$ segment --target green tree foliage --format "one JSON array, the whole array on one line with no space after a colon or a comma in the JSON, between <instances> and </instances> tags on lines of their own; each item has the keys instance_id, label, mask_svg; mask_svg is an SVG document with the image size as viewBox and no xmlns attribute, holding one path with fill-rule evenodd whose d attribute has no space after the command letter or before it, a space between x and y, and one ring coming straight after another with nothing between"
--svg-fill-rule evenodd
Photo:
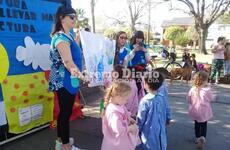
<instances>
[{"instance_id":1,"label":"green tree foliage","mask_svg":"<svg viewBox=\"0 0 230 150\"><path fill-rule=\"evenodd\" d=\"M164 34L165 38L169 40L174 41L178 36L179 35L185 30L181 27L177 26L170 26L172 27L167 28Z\"/></svg>"},{"instance_id":2,"label":"green tree foliage","mask_svg":"<svg viewBox=\"0 0 230 150\"><path fill-rule=\"evenodd\" d=\"M164 34L165 38L169 40L173 41L174 44L179 45L184 47L185 46L189 43L190 39L188 37L186 33L186 30L183 28L179 26L172 26L168 28L167 28Z\"/></svg>"},{"instance_id":3,"label":"green tree foliage","mask_svg":"<svg viewBox=\"0 0 230 150\"><path fill-rule=\"evenodd\" d=\"M182 46L182 47L186 47L190 40L188 39L185 33L186 32L181 32L183 33L179 33L176 38L175 40L176 44Z\"/></svg>"},{"instance_id":4,"label":"green tree foliage","mask_svg":"<svg viewBox=\"0 0 230 150\"><path fill-rule=\"evenodd\" d=\"M76 27L78 28L79 27L84 28L89 27L89 20L86 16L85 18L85 13L86 13L84 9L78 9L77 7L76 11L78 18L77 17L77 22Z\"/></svg>"},{"instance_id":5,"label":"green tree foliage","mask_svg":"<svg viewBox=\"0 0 230 150\"><path fill-rule=\"evenodd\" d=\"M199 40L199 35L196 30L194 26L190 26L190 28L189 26L185 33L185 35L188 39L192 41L196 41Z\"/></svg>"},{"instance_id":6,"label":"green tree foliage","mask_svg":"<svg viewBox=\"0 0 230 150\"><path fill-rule=\"evenodd\" d=\"M104 32L104 36L108 37L109 38L115 39L117 31L113 28L107 28Z\"/></svg>"},{"instance_id":7,"label":"green tree foliage","mask_svg":"<svg viewBox=\"0 0 230 150\"><path fill-rule=\"evenodd\" d=\"M199 35L199 49L202 53L207 54L206 45L205 43L207 38L208 32L209 27L221 16L226 12L229 10L230 2L230 0L166 0L164 1L168 1L171 3L172 9L177 9L178 2L182 3L187 7L181 10L189 14L194 18L195 28ZM172 7L175 6L174 8Z\"/></svg>"},{"instance_id":8,"label":"green tree foliage","mask_svg":"<svg viewBox=\"0 0 230 150\"><path fill-rule=\"evenodd\" d=\"M132 36L132 32L130 26L126 26L124 29L123 27L123 31L126 32L127 36L127 37L129 40Z\"/></svg>"},{"instance_id":9,"label":"green tree foliage","mask_svg":"<svg viewBox=\"0 0 230 150\"><path fill-rule=\"evenodd\" d=\"M223 15L218 19L218 23L223 24L230 24L230 12L228 12Z\"/></svg>"}]
</instances>

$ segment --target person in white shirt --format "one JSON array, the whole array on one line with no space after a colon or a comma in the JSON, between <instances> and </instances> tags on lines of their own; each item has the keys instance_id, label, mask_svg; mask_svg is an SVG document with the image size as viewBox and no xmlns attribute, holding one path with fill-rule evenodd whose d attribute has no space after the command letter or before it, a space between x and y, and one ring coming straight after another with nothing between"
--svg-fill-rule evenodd
<instances>
[{"instance_id":1,"label":"person in white shirt","mask_svg":"<svg viewBox=\"0 0 230 150\"><path fill-rule=\"evenodd\" d=\"M217 84L219 83L220 73L221 70L223 66L224 60L225 44L225 37L218 37L217 44L213 46L212 53L213 53L212 68L210 79L211 81L212 82L215 76L215 83Z\"/></svg>"}]
</instances>

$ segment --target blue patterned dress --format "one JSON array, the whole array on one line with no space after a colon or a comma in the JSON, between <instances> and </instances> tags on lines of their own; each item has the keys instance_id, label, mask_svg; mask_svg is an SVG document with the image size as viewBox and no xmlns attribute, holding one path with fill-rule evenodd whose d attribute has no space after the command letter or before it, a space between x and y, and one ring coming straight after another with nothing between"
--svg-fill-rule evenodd
<instances>
[{"instance_id":1,"label":"blue patterned dress","mask_svg":"<svg viewBox=\"0 0 230 150\"><path fill-rule=\"evenodd\" d=\"M50 59L52 63L51 68L49 79L49 90L52 91L56 91L61 88L64 87L72 94L74 94L79 90L79 86L78 88L75 88L71 86L70 73L65 67L62 60L58 50L57 50L56 46L61 42L66 42L70 44L70 48L72 57L74 62L81 71L82 69L82 55L80 47L77 45L73 38L70 38L62 32L59 32L52 37L50 55Z\"/></svg>"}]
</instances>

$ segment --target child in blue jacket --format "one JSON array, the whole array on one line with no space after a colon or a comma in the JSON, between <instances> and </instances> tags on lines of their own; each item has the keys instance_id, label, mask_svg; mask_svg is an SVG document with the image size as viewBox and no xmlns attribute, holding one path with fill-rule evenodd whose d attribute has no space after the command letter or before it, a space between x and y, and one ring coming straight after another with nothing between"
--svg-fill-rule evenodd
<instances>
[{"instance_id":1,"label":"child in blue jacket","mask_svg":"<svg viewBox=\"0 0 230 150\"><path fill-rule=\"evenodd\" d=\"M161 86L164 80L163 76L157 71L154 71L145 76L145 81L144 86L146 90L148 93L141 101L139 107L137 118L137 123L139 128L140 136L142 144L138 146L140 149L145 150L166 150L167 146L166 133L166 105L163 94L160 92L158 92L158 90Z\"/></svg>"}]
</instances>

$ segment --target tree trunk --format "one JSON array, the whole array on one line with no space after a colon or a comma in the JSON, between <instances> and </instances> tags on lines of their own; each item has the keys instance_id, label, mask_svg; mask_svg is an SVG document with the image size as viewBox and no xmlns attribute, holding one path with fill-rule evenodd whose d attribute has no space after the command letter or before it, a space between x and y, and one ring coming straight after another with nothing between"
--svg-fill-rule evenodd
<instances>
[{"instance_id":1,"label":"tree trunk","mask_svg":"<svg viewBox=\"0 0 230 150\"><path fill-rule=\"evenodd\" d=\"M209 28L205 27L202 29L201 28L201 32L199 34L199 49L201 53L206 54L207 54L206 45L206 41L208 29Z\"/></svg>"},{"instance_id":2,"label":"tree trunk","mask_svg":"<svg viewBox=\"0 0 230 150\"><path fill-rule=\"evenodd\" d=\"M196 50L196 46L197 42L195 39L193 42L193 49Z\"/></svg>"},{"instance_id":3,"label":"tree trunk","mask_svg":"<svg viewBox=\"0 0 230 150\"><path fill-rule=\"evenodd\" d=\"M134 34L136 31L135 24L132 20L131 29L132 34Z\"/></svg>"},{"instance_id":4,"label":"tree trunk","mask_svg":"<svg viewBox=\"0 0 230 150\"><path fill-rule=\"evenodd\" d=\"M92 24L93 28L92 26L93 30L93 33L95 33L95 17L94 8L95 4L94 0L91 0L91 10L92 20Z\"/></svg>"}]
</instances>

